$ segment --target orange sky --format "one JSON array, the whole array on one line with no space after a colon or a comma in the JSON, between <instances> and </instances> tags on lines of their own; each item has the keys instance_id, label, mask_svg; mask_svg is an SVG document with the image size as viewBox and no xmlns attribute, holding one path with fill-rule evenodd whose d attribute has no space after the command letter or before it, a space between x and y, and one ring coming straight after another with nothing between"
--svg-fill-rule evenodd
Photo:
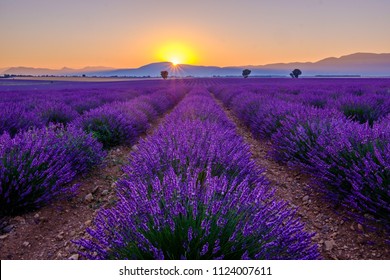
<instances>
[{"instance_id":1,"label":"orange sky","mask_svg":"<svg viewBox=\"0 0 390 280\"><path fill-rule=\"evenodd\" d=\"M174 0L156 1L94 0L0 0L0 67L21 66L58 68L66 67L80 68L86 66L108 66L120 68L132 68L153 62L176 59L181 63L224 66L235 65L257 65L277 62L314 61L330 56L339 56L356 52L390 52L390 18L388 14L390 10L390 1L382 0L344 0L297 0L293 1L271 0L184 1Z\"/></svg>"}]
</instances>

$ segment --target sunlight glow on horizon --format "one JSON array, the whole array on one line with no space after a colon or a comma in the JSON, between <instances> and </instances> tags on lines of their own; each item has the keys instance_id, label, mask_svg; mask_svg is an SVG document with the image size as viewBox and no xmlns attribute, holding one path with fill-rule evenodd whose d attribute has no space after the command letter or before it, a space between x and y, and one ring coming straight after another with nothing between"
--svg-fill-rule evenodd
<instances>
[{"instance_id":1,"label":"sunlight glow on horizon","mask_svg":"<svg viewBox=\"0 0 390 280\"><path fill-rule=\"evenodd\" d=\"M171 64L172 62L173 66L177 66L179 63L180 65L180 61L177 59L176 58L172 58L171 60Z\"/></svg>"},{"instance_id":2,"label":"sunlight glow on horizon","mask_svg":"<svg viewBox=\"0 0 390 280\"><path fill-rule=\"evenodd\" d=\"M171 43L166 43L161 46L156 52L156 57L157 61L168 61L172 63L173 65L182 64L192 64L196 62L197 61L196 56L192 49L189 46L179 42L169 42Z\"/></svg>"}]
</instances>

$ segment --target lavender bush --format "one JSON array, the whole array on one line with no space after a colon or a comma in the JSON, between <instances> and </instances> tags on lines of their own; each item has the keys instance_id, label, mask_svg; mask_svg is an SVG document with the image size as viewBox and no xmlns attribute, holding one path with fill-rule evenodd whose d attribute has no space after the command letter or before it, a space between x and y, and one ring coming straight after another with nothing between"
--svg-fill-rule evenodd
<instances>
[{"instance_id":1,"label":"lavender bush","mask_svg":"<svg viewBox=\"0 0 390 280\"><path fill-rule=\"evenodd\" d=\"M197 173L190 171L185 178L178 176L174 170L168 170L162 179L154 177L149 184L141 181L127 181L122 183L127 190L126 198L122 198L119 204L113 209L100 211L95 221L96 229L89 229L88 232L93 239L77 242L87 250L86 257L94 259L314 259L319 257L316 246L311 244L311 235L304 232L302 225L284 203L273 201L271 193L267 193L263 187L249 188L246 181L229 183L224 177L214 177L207 173L202 184L199 180ZM263 203L269 199L269 204Z\"/></svg>"},{"instance_id":2,"label":"lavender bush","mask_svg":"<svg viewBox=\"0 0 390 280\"><path fill-rule=\"evenodd\" d=\"M13 136L18 132L22 132L34 127L38 128L46 126L50 123L60 124L67 124L72 121L80 115L99 107L106 106L112 103L125 103L133 99L144 98L144 102L154 108L147 108L143 104L143 113L153 118L154 112L159 110L159 114L163 113L177 103L187 90L181 81L174 81L163 84L158 81L137 81L113 83L100 83L90 82L86 83L72 82L62 82L50 83L31 81L21 81L17 82L9 80L5 80L0 86L0 136L4 131ZM151 98L148 98L149 95L155 95Z\"/></svg>"},{"instance_id":3,"label":"lavender bush","mask_svg":"<svg viewBox=\"0 0 390 280\"><path fill-rule=\"evenodd\" d=\"M133 153L131 163L124 169L126 176L117 183L120 202L113 208L100 211L95 221L95 226L87 230L91 238L77 241L86 251L81 252L87 257L93 259L295 259L314 259L319 257L316 245L311 244L311 234L306 233L292 210L288 209L285 203L276 201L268 184L250 159L249 149L234 131L234 127L206 92L191 92L151 137L140 143L137 151Z\"/></svg>"},{"instance_id":4,"label":"lavender bush","mask_svg":"<svg viewBox=\"0 0 390 280\"><path fill-rule=\"evenodd\" d=\"M367 122L371 126L373 126L374 122L387 115L390 111L390 102L386 102L381 96L374 95L366 96L355 96L351 96L345 97L338 101L338 105L340 109L344 114L344 115L352 120L363 124Z\"/></svg>"},{"instance_id":5,"label":"lavender bush","mask_svg":"<svg viewBox=\"0 0 390 280\"><path fill-rule=\"evenodd\" d=\"M66 130L60 126L50 126L46 128L30 130L16 135L13 139L6 132L0 138L0 215L12 215L40 207L59 197L74 194L76 188L70 184L75 175L89 170L92 166L100 164L105 154L102 150L102 145L89 135L78 129L70 127Z\"/></svg>"},{"instance_id":6,"label":"lavender bush","mask_svg":"<svg viewBox=\"0 0 390 280\"><path fill-rule=\"evenodd\" d=\"M186 92L186 88L179 83L175 84L175 89L167 93L161 93L161 87L142 82L120 83L105 83L103 88L101 83L61 83L49 84L24 81L19 85L12 82L9 88L6 81L0 88L0 215L12 215L40 207L57 198L74 194L76 187L70 183L76 175L87 172L93 167L101 163L106 153L102 149L106 139L108 144L126 142L133 143L138 135L146 130L148 123L157 117L157 113L153 106L160 102L161 113L169 109L181 99ZM155 91L154 98L136 102L128 101L139 96L153 95ZM93 137L93 133L103 138L103 144ZM170 83L164 83L164 87L170 87ZM85 115L76 118L81 112ZM32 84L35 88L31 92Z\"/></svg>"},{"instance_id":7,"label":"lavender bush","mask_svg":"<svg viewBox=\"0 0 390 280\"><path fill-rule=\"evenodd\" d=\"M62 102L42 102L35 108L34 113L39 116L43 122L47 125L50 123L61 124L65 124L72 121L79 116L76 110L72 109L69 105L67 105Z\"/></svg>"},{"instance_id":8,"label":"lavender bush","mask_svg":"<svg viewBox=\"0 0 390 280\"><path fill-rule=\"evenodd\" d=\"M146 130L148 123L145 115L141 124L138 120L142 118L137 118L133 115L129 115L117 108L109 106L105 106L94 109L86 113L79 119L75 120L74 125L81 128L88 133L90 133L103 144L104 148L108 148L123 144L133 145L139 135L140 127Z\"/></svg>"},{"instance_id":9,"label":"lavender bush","mask_svg":"<svg viewBox=\"0 0 390 280\"><path fill-rule=\"evenodd\" d=\"M389 84L382 80L346 80L337 81L327 80L313 80L301 81L295 85L270 88L266 85L247 87L245 92L234 96L233 91L225 86L213 87L216 96L232 109L242 122L250 128L254 135L260 138L267 138L271 136L273 149L272 156L290 165L301 167L303 172L313 174L313 180L331 201L338 205L343 204L363 223L362 217L372 217L389 230L389 210L390 206L389 187L389 142L390 137L388 125L390 106Z\"/></svg>"},{"instance_id":10,"label":"lavender bush","mask_svg":"<svg viewBox=\"0 0 390 280\"><path fill-rule=\"evenodd\" d=\"M102 163L103 160L107 153L103 149L103 145L98 141L90 134L85 133L82 129L69 125L65 128L58 126L56 128L56 134L66 151L67 156L66 158L67 162L71 163L73 170L77 172L77 174L82 174L89 171L92 168Z\"/></svg>"},{"instance_id":11,"label":"lavender bush","mask_svg":"<svg viewBox=\"0 0 390 280\"><path fill-rule=\"evenodd\" d=\"M390 131L381 125L375 126L372 130L370 127L352 123L350 124L345 123L343 126L334 126L332 133L322 134L317 140L317 147L309 153L310 162L312 167L309 171L320 180L322 188L331 199L337 203L347 204L348 206L358 210L363 214L369 214L380 221L384 226L390 229L390 191L389 187L390 179L390 159L389 155L390 141Z\"/></svg>"},{"instance_id":12,"label":"lavender bush","mask_svg":"<svg viewBox=\"0 0 390 280\"><path fill-rule=\"evenodd\" d=\"M12 139L8 134L3 134L0 138L0 215L7 215L14 214L32 209L37 208L49 202L57 196L72 193L75 189L69 184L76 174L72 168L72 164L66 161L67 155L66 150L57 136L56 132L52 129L44 129L42 130L33 130L17 135Z\"/></svg>"},{"instance_id":13,"label":"lavender bush","mask_svg":"<svg viewBox=\"0 0 390 280\"><path fill-rule=\"evenodd\" d=\"M0 104L0 135L5 132L12 136L21 131L25 131L32 127L38 127L43 125L43 123L37 115L33 112L28 111L23 105L12 103L6 103Z\"/></svg>"},{"instance_id":14,"label":"lavender bush","mask_svg":"<svg viewBox=\"0 0 390 280\"><path fill-rule=\"evenodd\" d=\"M330 134L334 133L333 126L342 127L350 122L339 112L334 110L317 109L312 107L303 107L302 110L294 112L287 116L280 122L280 126L272 136L272 149L271 154L273 158L279 161L284 162L290 165L300 166L307 170L310 159L309 153L318 145L317 140L320 135L325 134Z\"/></svg>"},{"instance_id":15,"label":"lavender bush","mask_svg":"<svg viewBox=\"0 0 390 280\"><path fill-rule=\"evenodd\" d=\"M133 100L125 102L115 102L89 111L79 118L74 121L74 125L81 128L85 131L92 134L96 138L103 144L104 148L108 148L123 144L129 145L133 145L141 134L145 132L149 126L149 121L173 107L183 96L185 92L179 92L175 94L157 93L152 94L147 98L137 98ZM145 112L148 108L152 111ZM145 103L151 105L145 107Z\"/></svg>"}]
</instances>

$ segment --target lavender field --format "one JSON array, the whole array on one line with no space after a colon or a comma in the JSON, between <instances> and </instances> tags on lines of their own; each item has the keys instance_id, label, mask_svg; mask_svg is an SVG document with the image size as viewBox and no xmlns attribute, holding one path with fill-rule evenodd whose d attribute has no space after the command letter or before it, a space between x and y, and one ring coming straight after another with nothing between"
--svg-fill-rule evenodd
<instances>
[{"instance_id":1,"label":"lavender field","mask_svg":"<svg viewBox=\"0 0 390 280\"><path fill-rule=\"evenodd\" d=\"M315 259L390 259L390 79L275 79L201 78L107 82L79 82L23 80L2 80L0 88L0 259Z\"/></svg>"}]
</instances>

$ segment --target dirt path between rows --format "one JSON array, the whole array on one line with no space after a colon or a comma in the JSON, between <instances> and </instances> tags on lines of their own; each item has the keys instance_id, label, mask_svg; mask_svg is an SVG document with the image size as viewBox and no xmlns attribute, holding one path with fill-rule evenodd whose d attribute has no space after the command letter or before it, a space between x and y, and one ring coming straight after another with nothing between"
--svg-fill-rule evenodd
<instances>
[{"instance_id":1,"label":"dirt path between rows","mask_svg":"<svg viewBox=\"0 0 390 280\"><path fill-rule=\"evenodd\" d=\"M115 182L123 175L122 168L129 161L129 154L132 150L136 150L138 143L131 148L124 146L117 147L110 150L101 167L97 167L83 177L79 177L72 183L80 185L77 196L69 200L58 201L44 207L36 211L12 218L1 225L2 231L0 238L0 259L17 259L21 260L26 259L32 260L65 259L77 259L81 258L78 253L79 247L70 241L87 237L85 229L90 226L99 209L113 206L116 202ZM153 133L154 129L158 127L169 111L152 123L151 127L139 138L142 139Z\"/></svg>"},{"instance_id":2,"label":"dirt path between rows","mask_svg":"<svg viewBox=\"0 0 390 280\"><path fill-rule=\"evenodd\" d=\"M259 166L266 169L264 173L266 177L276 189L276 195L280 198L288 202L294 208L298 207L297 213L305 224L306 230L310 232L317 232L313 240L319 244L320 251L323 259L351 259L355 260L370 259L390 259L390 245L384 241L386 235L382 232L376 233L368 230L361 225L353 221L347 219L348 215L342 209L337 212L326 202L322 200L321 195L309 188L310 182L310 178L298 171L289 169L286 165L282 165L269 158L268 154L271 149L271 142L263 140L257 140L253 138L248 128L240 122L233 112L225 107L219 100L215 99L225 112L229 119L233 121L236 125L238 134L242 136L251 149L252 157Z\"/></svg>"}]
</instances>

